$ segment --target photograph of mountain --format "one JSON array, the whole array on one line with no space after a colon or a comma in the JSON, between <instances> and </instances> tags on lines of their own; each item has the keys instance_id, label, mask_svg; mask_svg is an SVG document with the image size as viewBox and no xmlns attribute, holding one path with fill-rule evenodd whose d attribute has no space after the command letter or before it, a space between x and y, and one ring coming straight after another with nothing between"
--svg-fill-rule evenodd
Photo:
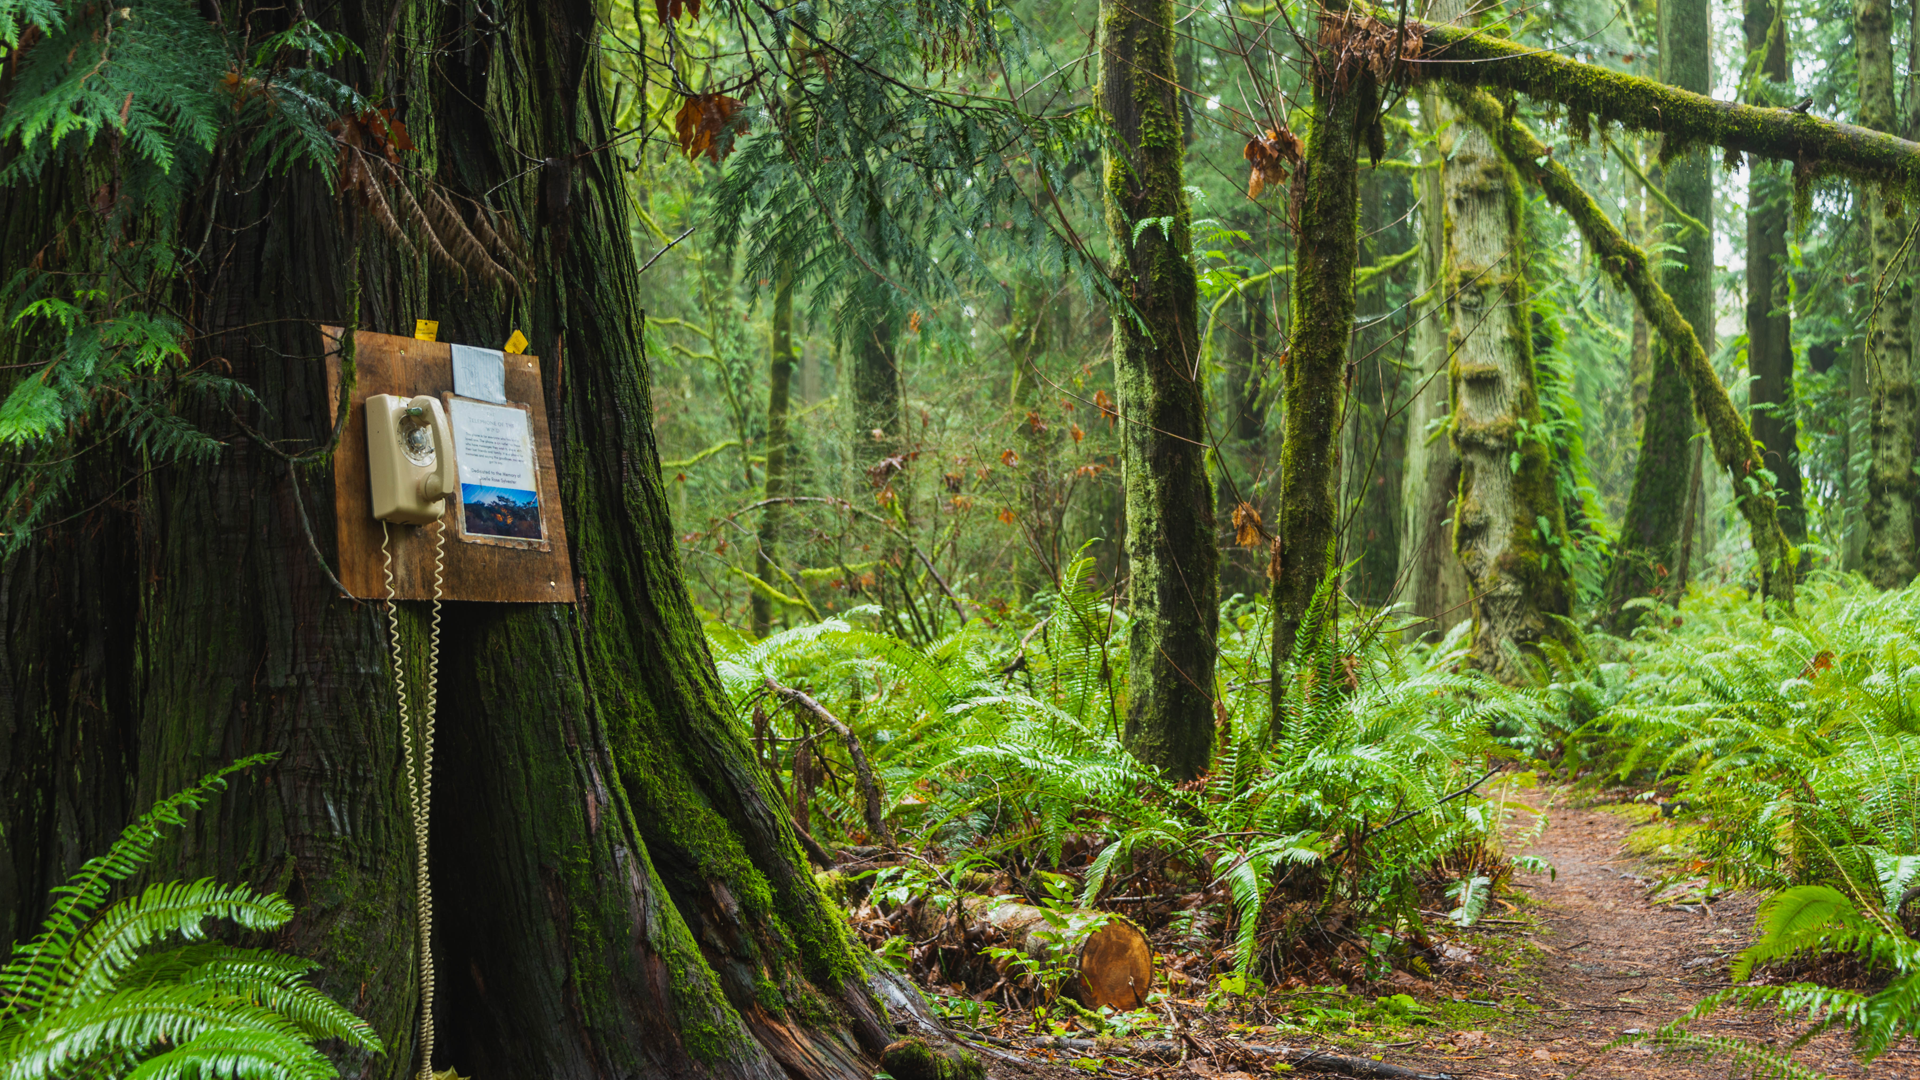
<instances>
[{"instance_id":1,"label":"photograph of mountain","mask_svg":"<svg viewBox=\"0 0 1920 1080\"><path fill-rule=\"evenodd\" d=\"M537 493L533 491L474 485L462 485L462 497L465 535L535 540L542 539L541 515Z\"/></svg>"}]
</instances>

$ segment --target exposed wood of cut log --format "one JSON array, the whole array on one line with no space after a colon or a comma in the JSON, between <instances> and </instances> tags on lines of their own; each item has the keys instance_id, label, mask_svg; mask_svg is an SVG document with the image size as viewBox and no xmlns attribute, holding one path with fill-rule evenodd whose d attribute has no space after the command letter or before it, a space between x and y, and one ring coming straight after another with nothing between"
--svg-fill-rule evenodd
<instances>
[{"instance_id":1,"label":"exposed wood of cut log","mask_svg":"<svg viewBox=\"0 0 1920 1080\"><path fill-rule=\"evenodd\" d=\"M1090 1009L1106 1006L1120 1012L1140 1008L1145 1002L1154 971L1151 944L1138 926L1122 916L1104 912L1078 911L1065 914L1064 924L1056 925L1062 917L1033 906L993 897L969 897L962 903L970 915L1003 931L1018 947L1037 960L1057 959L1063 946L1073 947L1078 978L1070 979L1061 991ZM1102 920L1106 921L1088 933L1088 927Z\"/></svg>"}]
</instances>

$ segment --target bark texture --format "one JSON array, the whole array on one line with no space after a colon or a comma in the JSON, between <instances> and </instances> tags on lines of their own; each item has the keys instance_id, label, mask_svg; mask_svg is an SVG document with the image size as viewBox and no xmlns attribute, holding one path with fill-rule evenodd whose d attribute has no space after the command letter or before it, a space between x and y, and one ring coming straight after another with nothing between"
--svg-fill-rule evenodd
<instances>
[{"instance_id":1,"label":"bark texture","mask_svg":"<svg viewBox=\"0 0 1920 1080\"><path fill-rule=\"evenodd\" d=\"M1914 295L1909 263L1902 250L1907 227L1884 191L1869 188L1865 198L1871 292L1866 321L1866 360L1870 393L1866 568L1868 578L1883 589L1909 584L1916 572L1914 511L1917 485L1913 470L1917 402L1910 353ZM1854 8L1860 119L1865 126L1883 131L1895 130L1890 7L1886 0L1857 0Z\"/></svg>"},{"instance_id":2,"label":"bark texture","mask_svg":"<svg viewBox=\"0 0 1920 1080\"><path fill-rule=\"evenodd\" d=\"M1462 464L1453 538L1455 551L1469 581L1474 626L1473 663L1505 682L1521 682L1544 642L1571 640L1564 619L1570 613L1571 589L1567 567L1557 555L1568 548L1564 515L1555 483L1553 450L1543 433L1534 365L1530 299L1524 277L1521 183L1485 132L1473 125L1459 125L1441 136L1448 261L1442 283L1449 307L1450 438Z\"/></svg>"},{"instance_id":3,"label":"bark texture","mask_svg":"<svg viewBox=\"0 0 1920 1080\"><path fill-rule=\"evenodd\" d=\"M1752 432L1764 450L1764 461L1778 491L1780 525L1789 541L1798 544L1807 540L1806 519L1799 464L1790 305L1788 226L1791 192L1779 166L1755 160L1749 162L1746 270L1746 312ZM1753 104L1764 105L1791 104L1777 100L1788 78L1785 20L1779 16L1780 6L1770 0L1748 0L1743 17L1748 54L1759 58Z\"/></svg>"},{"instance_id":4,"label":"bark texture","mask_svg":"<svg viewBox=\"0 0 1920 1080\"><path fill-rule=\"evenodd\" d=\"M1130 701L1123 737L1136 755L1173 776L1191 778L1208 765L1214 725L1214 674L1218 609L1218 564L1199 351L1197 278L1191 263L1190 213L1183 185L1184 140L1174 67L1175 13L1171 0L1102 0L1099 13L1100 103L1113 127L1102 175L1106 221L1114 260L1112 274L1132 309L1113 312L1116 397L1121 419L1126 508L1125 547L1128 560Z\"/></svg>"},{"instance_id":5,"label":"bark texture","mask_svg":"<svg viewBox=\"0 0 1920 1080\"><path fill-rule=\"evenodd\" d=\"M1653 344L1647 404L1628 502L1607 585L1605 619L1614 632L1630 631L1648 610L1631 602L1647 596L1678 604L1675 573L1685 576L1678 563L1688 477L1687 448L1693 434L1692 397L1682 365L1684 344L1668 334L1660 334ZM1672 262L1662 272L1662 287L1676 305L1680 317L1699 336L1712 334L1711 227L1712 167L1702 155L1669 161L1663 179L1681 225ZM1674 0L1659 7L1661 77L1675 88L1660 92L1704 94L1711 82L1708 12L1705 0ZM1676 147L1681 139L1670 135L1666 148Z\"/></svg>"},{"instance_id":6,"label":"bark texture","mask_svg":"<svg viewBox=\"0 0 1920 1080\"><path fill-rule=\"evenodd\" d=\"M441 716L431 862L437 892L438 1066L484 1076L866 1077L890 1034L861 952L820 893L723 697L683 585L657 457L622 171L603 147L610 132L595 55L596 11L590 3L504 3L481 35L459 13L424 0L350 0L317 15L366 49L340 76L394 101L418 148L407 160L459 195L491 199L532 243L523 293L470 286L401 252L336 202L318 176L218 175L189 207L185 236L211 236L188 305L199 362L220 357L260 398L245 418L285 449L323 445L330 429L319 322L405 333L416 317L438 318L444 340L497 342L519 327L540 356L580 602L563 605L451 605L441 655ZM43 883L102 847L128 811L241 754L278 750L280 761L194 818L163 876L213 875L285 891L300 909L279 946L320 960L319 984L372 1022L389 1054L342 1062L349 1075L402 1078L415 1068L411 856L392 681L383 654L382 606L337 598L314 559L293 501L302 490L321 552L334 558L329 469L303 463L297 490L282 459L237 438L212 467L166 468L52 531L5 568L1 788L10 794L0 844L14 873L7 914L15 929L36 915ZM76 219L7 214L0 249L38 248ZM423 604L398 612L416 680L424 677ZM268 26L288 11L265 6L239 15ZM47 785L36 801L12 797L23 783ZM232 431L231 418L209 413L210 430Z\"/></svg>"},{"instance_id":7,"label":"bark texture","mask_svg":"<svg viewBox=\"0 0 1920 1080\"><path fill-rule=\"evenodd\" d=\"M1299 213L1289 348L1286 354L1281 489L1271 570L1274 598L1273 690L1276 706L1284 692L1280 668L1289 661L1315 598L1332 569L1338 529L1339 454L1355 302L1354 275L1358 244L1358 156L1363 123L1374 122L1377 97L1373 75L1330 42L1347 27L1347 15L1334 10L1321 16L1320 45L1311 76L1314 111L1296 189Z\"/></svg>"},{"instance_id":8,"label":"bark texture","mask_svg":"<svg viewBox=\"0 0 1920 1080\"><path fill-rule=\"evenodd\" d=\"M1444 633L1467 612L1467 580L1451 543L1453 508L1459 486L1460 462L1449 435L1448 306L1442 285L1446 264L1446 225L1441 172L1445 158L1437 143L1440 133L1452 114L1442 95L1429 88L1421 97L1421 126L1432 140L1415 180L1420 200L1421 256L1414 314L1412 392L1408 402L1407 459L1403 483L1400 565L1401 598L1408 612L1418 619L1407 628L1412 634Z\"/></svg>"},{"instance_id":9,"label":"bark texture","mask_svg":"<svg viewBox=\"0 0 1920 1080\"><path fill-rule=\"evenodd\" d=\"M1705 420L1716 460L1732 480L1755 552L1764 596L1790 611L1793 600L1793 549L1780 527L1770 487L1759 480L1763 453L1712 369L1702 343L1671 296L1653 279L1647 254L1627 241L1563 166L1552 159L1545 146L1518 122L1506 119L1501 105L1485 92L1453 92L1465 113L1484 130L1497 134L1503 152L1520 173L1569 215L1605 269L1626 285L1674 361L1682 388ZM1685 522L1693 469L1683 447L1675 458L1678 477L1671 482L1676 522Z\"/></svg>"}]
</instances>

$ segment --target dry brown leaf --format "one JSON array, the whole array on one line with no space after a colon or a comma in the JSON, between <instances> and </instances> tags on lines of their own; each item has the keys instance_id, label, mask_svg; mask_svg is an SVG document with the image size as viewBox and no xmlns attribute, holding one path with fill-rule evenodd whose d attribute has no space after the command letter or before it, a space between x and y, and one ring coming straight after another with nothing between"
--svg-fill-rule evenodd
<instances>
[{"instance_id":1,"label":"dry brown leaf","mask_svg":"<svg viewBox=\"0 0 1920 1080\"><path fill-rule=\"evenodd\" d=\"M1237 546L1248 548L1260 547L1262 543L1263 529L1262 516L1252 504L1242 501L1237 504L1232 511L1231 518L1235 531L1235 542Z\"/></svg>"},{"instance_id":2,"label":"dry brown leaf","mask_svg":"<svg viewBox=\"0 0 1920 1080\"><path fill-rule=\"evenodd\" d=\"M691 159L705 153L715 164L732 151L734 134L745 128L744 117L740 115L743 102L728 95L715 93L689 97L675 118L676 135L681 149Z\"/></svg>"}]
</instances>

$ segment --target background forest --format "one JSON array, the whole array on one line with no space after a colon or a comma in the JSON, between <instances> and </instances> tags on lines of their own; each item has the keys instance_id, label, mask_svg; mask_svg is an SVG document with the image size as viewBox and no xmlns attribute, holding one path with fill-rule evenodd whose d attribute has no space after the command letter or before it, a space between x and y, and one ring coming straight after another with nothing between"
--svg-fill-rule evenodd
<instances>
[{"instance_id":1,"label":"background forest","mask_svg":"<svg viewBox=\"0 0 1920 1080\"><path fill-rule=\"evenodd\" d=\"M1920 298L1920 4L1680 0L1539 6L902 2L604 4L340 0L321 9L155 0L120 7L0 0L1 388L0 926L21 942L0 974L0 1071L9 1077L369 1074L609 1075L978 1077L976 1060L939 1043L1106 1054L1255 1054L1241 1039L1531 1016L1474 966L1477 928L1527 923L1553 797L1610 800L1653 818L1668 873L1637 904L1748 903L1753 937L1714 985L1618 1037L1797 1075L1845 1061L1905 1052L1920 1027L1920 606L1913 325ZM356 331L398 332L430 313L460 343L520 341L538 357L577 604L343 597L328 470L352 415ZM1707 1026L1724 1006L1784 1014L1795 1037L1753 1040ZM433 717L446 686L438 803Z\"/></svg>"}]
</instances>

